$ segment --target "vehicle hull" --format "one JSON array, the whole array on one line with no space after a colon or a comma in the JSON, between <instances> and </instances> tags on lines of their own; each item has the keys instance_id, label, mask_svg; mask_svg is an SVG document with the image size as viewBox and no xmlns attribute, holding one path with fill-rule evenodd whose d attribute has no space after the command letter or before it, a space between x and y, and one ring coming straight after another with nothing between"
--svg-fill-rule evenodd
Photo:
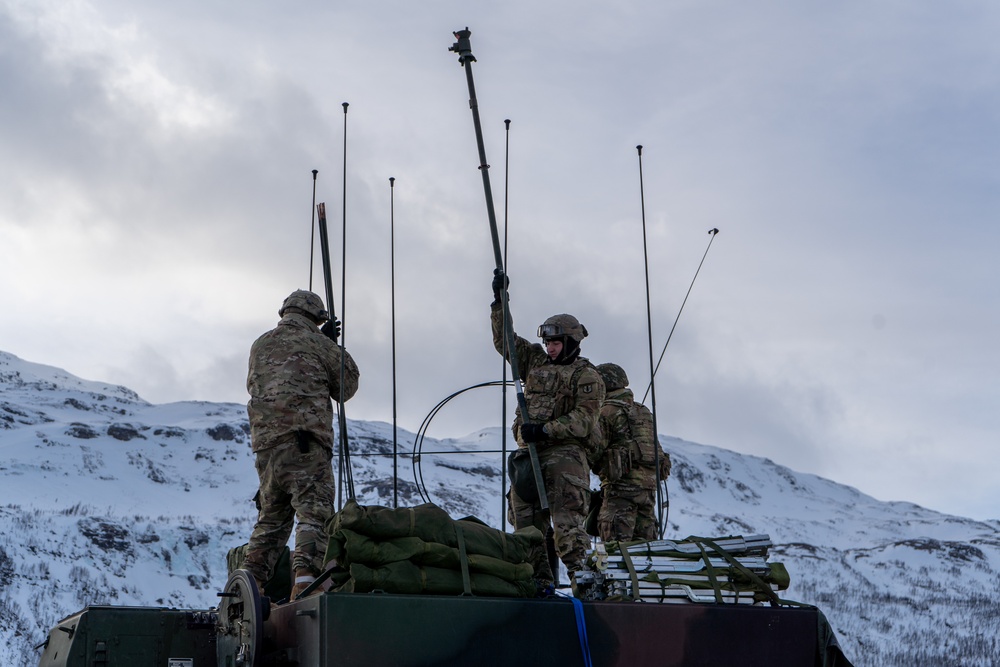
<instances>
[{"instance_id":1,"label":"vehicle hull","mask_svg":"<svg viewBox=\"0 0 1000 667\"><path fill-rule=\"evenodd\" d=\"M282 605L270 606L258 646L253 647L252 666L263 667L297 665L301 667L454 666L512 664L520 666L584 665L584 644L595 667L688 667L702 665L801 666L821 665L820 612L813 608L776 608L765 606L615 602L575 602L570 598L530 599L374 594L325 593ZM190 611L140 607L90 607L62 621L51 631L39 667L164 667L197 667L234 662L230 655L216 659L215 610Z\"/></svg>"}]
</instances>

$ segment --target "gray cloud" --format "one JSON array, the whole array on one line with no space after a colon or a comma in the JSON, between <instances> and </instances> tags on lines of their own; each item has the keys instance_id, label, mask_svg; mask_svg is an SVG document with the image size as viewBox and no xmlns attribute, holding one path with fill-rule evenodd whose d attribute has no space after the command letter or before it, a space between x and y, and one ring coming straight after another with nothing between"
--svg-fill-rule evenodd
<instances>
[{"instance_id":1,"label":"gray cloud","mask_svg":"<svg viewBox=\"0 0 1000 667\"><path fill-rule=\"evenodd\" d=\"M220 5L80 1L0 4L0 236L3 240L0 349L87 377L126 384L153 402L193 399L244 401L246 352L255 337L274 324L282 297L309 283L311 169L319 169L317 194L330 213L337 313L345 314L346 341L362 368L362 390L348 406L349 417L391 420L389 204L395 202L397 375L400 423L411 431L446 394L501 375L487 320L493 258L464 73L448 49L452 30L472 26L476 79L498 215L508 224L512 314L522 335L553 312L572 311L590 328L585 354L625 365L641 394L649 378L637 145L642 144L654 348L660 350L714 227L720 229L656 380L661 431L770 458L856 486L883 499L903 499L979 518L995 514L995 486L982 465L996 441L997 308L997 82L996 10L986 3L938 10L854 2L833 6L627 3L506 3L502 9L447 2L429 8L393 1L374 8L248 3L237 14ZM499 390L483 390L457 400L434 421L440 436L500 422ZM348 101L347 302L341 300L343 107ZM319 264L313 263L313 289L323 291Z\"/></svg>"}]
</instances>

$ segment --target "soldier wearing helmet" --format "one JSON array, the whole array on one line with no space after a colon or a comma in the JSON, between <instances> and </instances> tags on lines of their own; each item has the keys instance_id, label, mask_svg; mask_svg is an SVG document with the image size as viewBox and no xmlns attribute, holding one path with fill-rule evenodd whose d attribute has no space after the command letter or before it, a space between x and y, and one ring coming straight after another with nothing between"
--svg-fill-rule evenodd
<instances>
[{"instance_id":1,"label":"soldier wearing helmet","mask_svg":"<svg viewBox=\"0 0 1000 667\"><path fill-rule=\"evenodd\" d=\"M297 290L286 298L278 312L281 319L276 327L259 337L251 346L247 384L251 445L259 478L259 516L248 544L245 565L263 589L297 519L295 546L292 562L295 576L294 597L321 573L328 538L325 527L335 508L335 486L331 464L333 441L331 400L340 401L342 385L345 400L351 398L358 388L359 370L350 355L336 344L340 333L340 322L331 318L320 297L311 291ZM341 378L341 352L344 374Z\"/></svg>"},{"instance_id":2,"label":"soldier wearing helmet","mask_svg":"<svg viewBox=\"0 0 1000 667\"><path fill-rule=\"evenodd\" d=\"M647 541L656 539L658 535L655 507L656 484L666 479L670 471L670 459L668 454L660 449L654 429L652 415L646 406L635 402L625 370L613 363L604 363L596 367L606 386L607 393L600 415L601 431L605 440L602 456L592 470L601 478L602 500L597 523L599 536L604 540L633 541Z\"/></svg>"},{"instance_id":3,"label":"soldier wearing helmet","mask_svg":"<svg viewBox=\"0 0 1000 667\"><path fill-rule=\"evenodd\" d=\"M605 392L603 381L593 365L580 354L580 343L588 334L586 329L573 315L559 314L549 318L536 330L542 344L514 336L519 375L524 380L524 394L528 415L522 415L519 407L512 429L520 451L535 443L549 506L548 513L542 511L537 497L532 498L533 482L512 485L509 514L516 529L533 526L545 533L552 519L555 551L571 575L581 568L591 543L585 529L589 498L589 459L593 457L602 440L597 419ZM507 280L502 272L497 271L493 283L495 299L490 309L495 348L504 355L504 315L500 291L506 288ZM543 583L552 582L554 574L548 564L536 562L536 577Z\"/></svg>"}]
</instances>

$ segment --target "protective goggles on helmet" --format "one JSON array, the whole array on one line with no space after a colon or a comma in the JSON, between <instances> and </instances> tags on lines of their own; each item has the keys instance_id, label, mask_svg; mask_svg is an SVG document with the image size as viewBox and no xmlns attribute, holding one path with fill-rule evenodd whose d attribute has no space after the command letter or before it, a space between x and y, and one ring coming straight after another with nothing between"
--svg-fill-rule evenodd
<instances>
[{"instance_id":1,"label":"protective goggles on helmet","mask_svg":"<svg viewBox=\"0 0 1000 667\"><path fill-rule=\"evenodd\" d=\"M539 326L537 332L537 336L544 339L568 335L567 334L562 326L555 323L546 323Z\"/></svg>"}]
</instances>

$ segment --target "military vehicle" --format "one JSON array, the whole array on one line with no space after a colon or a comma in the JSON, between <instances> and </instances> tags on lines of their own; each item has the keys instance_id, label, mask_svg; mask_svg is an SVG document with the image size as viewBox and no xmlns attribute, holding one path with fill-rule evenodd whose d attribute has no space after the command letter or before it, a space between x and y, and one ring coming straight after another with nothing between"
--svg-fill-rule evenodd
<instances>
[{"instance_id":1,"label":"military vehicle","mask_svg":"<svg viewBox=\"0 0 1000 667\"><path fill-rule=\"evenodd\" d=\"M381 667L499 665L593 665L603 667L683 667L713 665L823 667L849 665L841 653L820 634L824 625L818 609L706 604L658 604L627 602L575 602L562 598L516 599L463 596L324 593L276 606L260 595L252 578L240 570L229 579L218 609L198 610L94 606L62 620L50 633L39 667L280 667Z\"/></svg>"},{"instance_id":2,"label":"military vehicle","mask_svg":"<svg viewBox=\"0 0 1000 667\"><path fill-rule=\"evenodd\" d=\"M775 592L788 586L784 566L765 562L770 540L766 535L600 544L589 553L587 565L573 577L571 593L539 588L533 578L532 547L545 541L535 526L508 534L470 517L456 520L431 502L411 508L362 507L351 499L331 520L326 572L291 601L291 570L286 550L263 592L248 571L239 568L243 546L229 551L229 577L214 608L186 610L146 607L91 606L62 620L49 632L39 667L346 667L498 664L614 666L621 667L715 665L849 667L824 616L817 608L780 599Z\"/></svg>"}]
</instances>

